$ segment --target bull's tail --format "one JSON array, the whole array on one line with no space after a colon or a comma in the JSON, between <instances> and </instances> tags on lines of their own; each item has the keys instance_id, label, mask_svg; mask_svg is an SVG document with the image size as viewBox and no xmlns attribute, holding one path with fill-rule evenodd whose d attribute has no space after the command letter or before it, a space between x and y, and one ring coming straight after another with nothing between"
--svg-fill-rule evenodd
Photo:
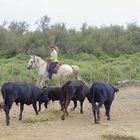
<instances>
[{"instance_id":1,"label":"bull's tail","mask_svg":"<svg viewBox=\"0 0 140 140\"><path fill-rule=\"evenodd\" d=\"M62 87L62 91L63 95L62 93L64 99L65 97L66 99L67 87L71 81L67 81Z\"/></svg>"},{"instance_id":2,"label":"bull's tail","mask_svg":"<svg viewBox=\"0 0 140 140\"><path fill-rule=\"evenodd\" d=\"M113 88L114 92L119 92L119 86L114 86L110 84L109 85Z\"/></svg>"},{"instance_id":3,"label":"bull's tail","mask_svg":"<svg viewBox=\"0 0 140 140\"><path fill-rule=\"evenodd\" d=\"M2 105L0 105L3 109L3 107L8 105L10 102L12 105L12 98L9 97L7 93L6 95L6 84L2 86L1 91L3 99L3 103L0 103Z\"/></svg>"},{"instance_id":4,"label":"bull's tail","mask_svg":"<svg viewBox=\"0 0 140 140\"><path fill-rule=\"evenodd\" d=\"M76 80L81 80L80 73L80 68L78 66L74 65L72 66L71 66L73 70L73 74L74 74Z\"/></svg>"}]
</instances>

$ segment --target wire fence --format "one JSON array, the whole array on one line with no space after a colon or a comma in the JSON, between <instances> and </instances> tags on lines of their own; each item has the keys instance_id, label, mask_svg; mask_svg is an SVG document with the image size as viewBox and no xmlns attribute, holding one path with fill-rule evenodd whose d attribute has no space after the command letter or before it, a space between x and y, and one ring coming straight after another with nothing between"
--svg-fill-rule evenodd
<instances>
[{"instance_id":1,"label":"wire fence","mask_svg":"<svg viewBox=\"0 0 140 140\"><path fill-rule=\"evenodd\" d=\"M90 66L84 71L81 67L81 76L90 86L93 82L94 81L103 81L115 84L126 84L126 83L131 85L136 83L140 83L140 62L127 62L119 61L121 62L116 61L118 62L108 62L110 63L105 62L101 64L95 63L88 65L86 66ZM1 85L6 81L24 81L36 83L37 79L39 78L37 74L36 70L27 70L26 67L22 67L15 65L11 65L5 68L5 65L0 65L0 85Z\"/></svg>"},{"instance_id":2,"label":"wire fence","mask_svg":"<svg viewBox=\"0 0 140 140\"><path fill-rule=\"evenodd\" d=\"M124 84L128 84L130 85L140 83L140 62L125 62L121 61L119 62L114 62L106 63L106 65L102 66L103 65L98 66L94 64L91 64L89 68L90 84L92 84L94 80L95 81L104 81L110 83L124 85Z\"/></svg>"}]
</instances>

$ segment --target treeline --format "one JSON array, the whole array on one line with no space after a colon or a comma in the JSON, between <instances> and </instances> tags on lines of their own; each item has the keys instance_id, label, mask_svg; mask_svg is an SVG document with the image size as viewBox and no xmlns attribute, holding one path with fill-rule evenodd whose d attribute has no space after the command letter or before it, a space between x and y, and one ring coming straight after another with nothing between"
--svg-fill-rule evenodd
<instances>
[{"instance_id":1,"label":"treeline","mask_svg":"<svg viewBox=\"0 0 140 140\"><path fill-rule=\"evenodd\" d=\"M65 55L75 55L78 53L89 53L99 57L103 55L107 55L113 57L117 57L123 54L133 54L140 51L140 27L135 23L129 23L126 27L117 25L112 25L108 27L106 26L97 27L93 27L89 26L85 23L82 25L79 31L75 29L67 29L64 23L58 23L51 25L50 18L46 16L41 17L36 23L36 28L33 32L29 30L29 24L26 22L19 22L13 21L9 23L5 22L0 26L0 57L4 57L9 58L21 53L34 54L38 55L42 57L46 57L50 44L55 43L59 48L60 54Z\"/></svg>"}]
</instances>

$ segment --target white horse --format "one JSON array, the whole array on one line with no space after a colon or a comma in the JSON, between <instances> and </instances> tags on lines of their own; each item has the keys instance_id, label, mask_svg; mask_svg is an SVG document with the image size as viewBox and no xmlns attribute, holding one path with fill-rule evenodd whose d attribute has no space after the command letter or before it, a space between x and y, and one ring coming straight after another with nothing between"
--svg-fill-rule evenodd
<instances>
[{"instance_id":1,"label":"white horse","mask_svg":"<svg viewBox=\"0 0 140 140\"><path fill-rule=\"evenodd\" d=\"M27 69L31 69L36 68L38 72L39 78L37 82L37 86L41 87L45 86L45 82L48 78L47 63L47 62L43 60L43 59L38 56L33 55L35 56L30 56L29 63L28 61ZM80 69L79 67L75 65L71 66L66 64L62 64L59 68L57 73L52 75L52 80L56 80L58 79L63 83L65 83L68 79L71 76L75 76L75 77L78 81L80 78Z\"/></svg>"}]
</instances>

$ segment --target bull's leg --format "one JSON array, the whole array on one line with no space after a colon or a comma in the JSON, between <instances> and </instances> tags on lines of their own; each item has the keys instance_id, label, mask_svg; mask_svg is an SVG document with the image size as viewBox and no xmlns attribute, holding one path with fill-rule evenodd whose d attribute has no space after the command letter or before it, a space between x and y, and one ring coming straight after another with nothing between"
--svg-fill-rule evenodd
<instances>
[{"instance_id":1,"label":"bull's leg","mask_svg":"<svg viewBox=\"0 0 140 140\"><path fill-rule=\"evenodd\" d=\"M65 105L64 103L64 108L62 118L62 120L65 120L65 114L68 116L67 108L70 102L70 100L66 100Z\"/></svg>"},{"instance_id":2,"label":"bull's leg","mask_svg":"<svg viewBox=\"0 0 140 140\"><path fill-rule=\"evenodd\" d=\"M70 110L74 111L77 106L77 101L76 100L72 101L74 102L74 107Z\"/></svg>"},{"instance_id":3,"label":"bull's leg","mask_svg":"<svg viewBox=\"0 0 140 140\"><path fill-rule=\"evenodd\" d=\"M107 120L110 120L110 113L111 103L107 103L105 104L104 104L106 112Z\"/></svg>"},{"instance_id":4,"label":"bull's leg","mask_svg":"<svg viewBox=\"0 0 140 140\"><path fill-rule=\"evenodd\" d=\"M94 120L95 124L99 123L97 121L97 114L96 116L97 112L97 107L95 103L92 103L92 111L93 109Z\"/></svg>"},{"instance_id":5,"label":"bull's leg","mask_svg":"<svg viewBox=\"0 0 140 140\"><path fill-rule=\"evenodd\" d=\"M24 109L24 104L21 103L20 105L20 109L19 120L22 120L22 113Z\"/></svg>"},{"instance_id":6,"label":"bull's leg","mask_svg":"<svg viewBox=\"0 0 140 140\"><path fill-rule=\"evenodd\" d=\"M12 102L11 104L7 105L5 103L3 108L6 116L6 121L7 127L10 123L10 118L9 113L12 106Z\"/></svg>"},{"instance_id":7,"label":"bull's leg","mask_svg":"<svg viewBox=\"0 0 140 140\"><path fill-rule=\"evenodd\" d=\"M100 118L100 107L102 106L102 102L99 102L98 106L97 107L97 120L99 124Z\"/></svg>"},{"instance_id":8,"label":"bull's leg","mask_svg":"<svg viewBox=\"0 0 140 140\"><path fill-rule=\"evenodd\" d=\"M42 111L41 110L41 105L42 103L40 101L38 102L39 108L38 112Z\"/></svg>"},{"instance_id":9,"label":"bull's leg","mask_svg":"<svg viewBox=\"0 0 140 140\"><path fill-rule=\"evenodd\" d=\"M61 112L63 109L63 104L62 100L59 100L59 101L61 108Z\"/></svg>"},{"instance_id":10,"label":"bull's leg","mask_svg":"<svg viewBox=\"0 0 140 140\"><path fill-rule=\"evenodd\" d=\"M104 103L105 109L105 116L107 116L107 108L108 104L106 102Z\"/></svg>"},{"instance_id":11,"label":"bull's leg","mask_svg":"<svg viewBox=\"0 0 140 140\"><path fill-rule=\"evenodd\" d=\"M83 101L80 101L80 107L81 105L80 112L82 115L83 113Z\"/></svg>"},{"instance_id":12,"label":"bull's leg","mask_svg":"<svg viewBox=\"0 0 140 140\"><path fill-rule=\"evenodd\" d=\"M37 116L38 114L37 107L36 102L32 104L35 112Z\"/></svg>"},{"instance_id":13,"label":"bull's leg","mask_svg":"<svg viewBox=\"0 0 140 140\"><path fill-rule=\"evenodd\" d=\"M107 120L110 120L110 111L111 105L109 105L107 111Z\"/></svg>"},{"instance_id":14,"label":"bull's leg","mask_svg":"<svg viewBox=\"0 0 140 140\"><path fill-rule=\"evenodd\" d=\"M44 105L47 110L48 107L48 103L45 102Z\"/></svg>"},{"instance_id":15,"label":"bull's leg","mask_svg":"<svg viewBox=\"0 0 140 140\"><path fill-rule=\"evenodd\" d=\"M4 105L4 103L2 101L0 104L0 111L3 109Z\"/></svg>"}]
</instances>

